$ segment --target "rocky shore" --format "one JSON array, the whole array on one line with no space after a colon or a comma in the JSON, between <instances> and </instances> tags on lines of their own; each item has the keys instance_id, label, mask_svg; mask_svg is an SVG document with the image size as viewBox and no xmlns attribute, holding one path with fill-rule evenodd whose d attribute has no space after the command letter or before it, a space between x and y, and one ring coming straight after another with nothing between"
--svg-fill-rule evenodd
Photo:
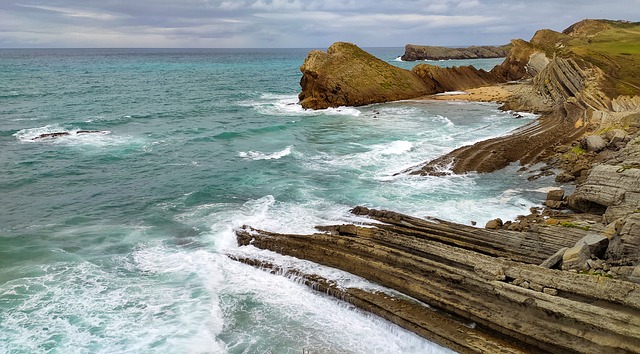
<instances>
[{"instance_id":1,"label":"rocky shore","mask_svg":"<svg viewBox=\"0 0 640 354\"><path fill-rule=\"evenodd\" d=\"M539 30L530 41L514 40L505 61L488 73L471 67L445 69L419 65L411 71L388 67L346 44L333 45L328 53L312 52L302 66L301 101L304 107L319 108L405 99L455 90L469 90L447 99L473 99L503 102L503 109L540 113L539 119L509 135L459 148L444 156L401 173L424 175L494 171L518 161L533 179L552 174L558 182L577 184L571 196L559 189L549 192L544 207L532 208L531 213L506 222L497 217L482 228L358 207L352 213L372 220L362 224L321 227L312 235L278 234L245 226L237 232L238 244L261 248L350 272L393 290L384 293L340 286L328 279L294 269L286 269L262 259L230 254L236 260L295 278L313 287L380 316L437 343L463 353L625 353L640 353L640 74L640 23L586 19L560 32ZM369 76L351 80L366 72Z\"/></svg>"}]
</instances>

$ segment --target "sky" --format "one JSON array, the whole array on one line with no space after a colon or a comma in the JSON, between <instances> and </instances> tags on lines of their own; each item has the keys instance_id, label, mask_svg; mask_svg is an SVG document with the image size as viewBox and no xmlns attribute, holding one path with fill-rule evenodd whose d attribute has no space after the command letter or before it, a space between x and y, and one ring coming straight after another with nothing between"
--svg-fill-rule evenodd
<instances>
[{"instance_id":1,"label":"sky","mask_svg":"<svg viewBox=\"0 0 640 354\"><path fill-rule=\"evenodd\" d=\"M587 18L601 18L640 21L640 0L561 0L519 1L495 0L390 0L372 1L350 0L119 0L0 0L0 48L45 47L74 48L240 48L325 48L337 41L351 42L363 47L401 47L409 43L414 44L456 46L505 44L515 38L530 39L537 29L547 28L559 31L580 20Z\"/></svg>"}]
</instances>

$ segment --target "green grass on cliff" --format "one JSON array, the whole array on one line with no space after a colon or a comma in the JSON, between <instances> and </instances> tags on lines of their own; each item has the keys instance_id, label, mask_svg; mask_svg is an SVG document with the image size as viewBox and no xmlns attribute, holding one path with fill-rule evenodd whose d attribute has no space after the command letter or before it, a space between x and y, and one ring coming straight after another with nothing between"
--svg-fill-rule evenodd
<instances>
[{"instance_id":1,"label":"green grass on cliff","mask_svg":"<svg viewBox=\"0 0 640 354\"><path fill-rule=\"evenodd\" d=\"M550 30L541 30L537 32L531 42L540 49L546 52L547 56L551 57L555 54L565 57L577 57L599 67L607 75L606 86L601 89L611 98L621 95L640 95L640 22L632 22L601 20L584 20L573 25L561 33Z\"/></svg>"},{"instance_id":2,"label":"green grass on cliff","mask_svg":"<svg viewBox=\"0 0 640 354\"><path fill-rule=\"evenodd\" d=\"M630 23L610 21L605 21L609 27L594 34L574 37L567 43L570 51L587 61L601 68L613 80L609 80L609 87L604 88L605 92L611 97L619 95L635 95L640 94L640 23Z\"/></svg>"}]
</instances>

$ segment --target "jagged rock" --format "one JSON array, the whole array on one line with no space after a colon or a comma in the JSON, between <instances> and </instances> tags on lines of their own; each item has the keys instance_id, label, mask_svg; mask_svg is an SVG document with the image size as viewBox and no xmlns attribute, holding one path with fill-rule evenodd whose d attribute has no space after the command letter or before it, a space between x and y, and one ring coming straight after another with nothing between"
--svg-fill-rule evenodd
<instances>
[{"instance_id":1,"label":"jagged rock","mask_svg":"<svg viewBox=\"0 0 640 354\"><path fill-rule=\"evenodd\" d=\"M405 47L405 51L401 58L404 61L429 60L465 59L490 58L497 58L506 57L511 46L510 45L496 46L472 46L464 48L455 48L435 46L426 46L407 44Z\"/></svg>"},{"instance_id":2,"label":"jagged rock","mask_svg":"<svg viewBox=\"0 0 640 354\"><path fill-rule=\"evenodd\" d=\"M613 129L605 133L605 137L609 140L609 146L617 146L615 145L622 142L627 138L627 134L624 130L620 129Z\"/></svg>"},{"instance_id":3,"label":"jagged rock","mask_svg":"<svg viewBox=\"0 0 640 354\"><path fill-rule=\"evenodd\" d=\"M368 210L366 215L375 215L378 223L356 228L374 230L364 233L356 230L355 235L329 234L287 235L246 228L237 231L238 243L279 252L347 271L414 298L431 307L398 306L393 308L391 316L384 298L369 296L362 301L327 288L329 293L343 298L415 332L459 352L604 352L640 352L640 286L626 281L548 269L512 260L524 253L531 255L536 251L521 249L531 241L510 247L503 258L501 239L517 235L504 230L484 230L437 220L423 220L395 213ZM442 313L445 317L478 323L469 330L429 320ZM488 238L476 239L474 233L493 236L494 244ZM541 240L538 249L543 250L546 242ZM588 253L588 247L583 241L582 246ZM564 236L556 230L554 236Z\"/></svg>"},{"instance_id":4,"label":"jagged rock","mask_svg":"<svg viewBox=\"0 0 640 354\"><path fill-rule=\"evenodd\" d=\"M589 246L583 242L579 242L574 246L566 250L563 255L562 262L562 269L569 270L567 269L588 270L587 260L590 259L590 255Z\"/></svg>"},{"instance_id":5,"label":"jagged rock","mask_svg":"<svg viewBox=\"0 0 640 354\"><path fill-rule=\"evenodd\" d=\"M565 172L561 172L563 173L560 173L556 176L555 181L559 183L565 183L569 182L574 181L576 177L571 174Z\"/></svg>"},{"instance_id":6,"label":"jagged rock","mask_svg":"<svg viewBox=\"0 0 640 354\"><path fill-rule=\"evenodd\" d=\"M599 152L606 148L607 144L603 138L601 136L597 135L586 136L585 138L582 143L582 144L587 151L594 152Z\"/></svg>"},{"instance_id":7,"label":"jagged rock","mask_svg":"<svg viewBox=\"0 0 640 354\"><path fill-rule=\"evenodd\" d=\"M343 106L357 106L375 103L414 98L431 93L423 82L413 72L393 66L373 56L351 43L337 42L328 48L327 53L317 50L311 51L300 68L303 75L300 84L303 90L299 95L300 104L305 108L316 109Z\"/></svg>"},{"instance_id":8,"label":"jagged rock","mask_svg":"<svg viewBox=\"0 0 640 354\"><path fill-rule=\"evenodd\" d=\"M451 68L437 66L426 64L418 64L411 70L425 82L430 91L437 93L449 91L458 91L481 86L498 83L500 80L494 74L485 71L481 69L479 70L472 66L450 67Z\"/></svg>"},{"instance_id":9,"label":"jagged rock","mask_svg":"<svg viewBox=\"0 0 640 354\"><path fill-rule=\"evenodd\" d=\"M547 193L547 200L558 201L562 201L564 198L564 190L560 189L554 189L556 190L552 190Z\"/></svg>"},{"instance_id":10,"label":"jagged rock","mask_svg":"<svg viewBox=\"0 0 640 354\"><path fill-rule=\"evenodd\" d=\"M565 247L559 250L554 254L541 263L540 266L546 268L553 268L559 264L563 259L564 254L568 249L569 248Z\"/></svg>"},{"instance_id":11,"label":"jagged rock","mask_svg":"<svg viewBox=\"0 0 640 354\"><path fill-rule=\"evenodd\" d=\"M485 228L488 229L499 229L503 226L503 222L500 218L496 218L498 219L491 220L486 223Z\"/></svg>"},{"instance_id":12,"label":"jagged rock","mask_svg":"<svg viewBox=\"0 0 640 354\"><path fill-rule=\"evenodd\" d=\"M564 190L560 189L555 189L557 190L552 190L547 193L547 198L546 196L547 201L562 201L564 198Z\"/></svg>"},{"instance_id":13,"label":"jagged rock","mask_svg":"<svg viewBox=\"0 0 640 354\"><path fill-rule=\"evenodd\" d=\"M512 81L519 80L532 76L527 71L527 65L530 61L531 56L541 51L530 43L521 39L516 39L511 41L512 46L507 57L504 62L490 71L505 81Z\"/></svg>"},{"instance_id":14,"label":"jagged rock","mask_svg":"<svg viewBox=\"0 0 640 354\"><path fill-rule=\"evenodd\" d=\"M640 96L632 96L634 97L624 95L623 96L619 96L613 99L611 103L612 107L612 111L617 112L634 112L640 110Z\"/></svg>"}]
</instances>

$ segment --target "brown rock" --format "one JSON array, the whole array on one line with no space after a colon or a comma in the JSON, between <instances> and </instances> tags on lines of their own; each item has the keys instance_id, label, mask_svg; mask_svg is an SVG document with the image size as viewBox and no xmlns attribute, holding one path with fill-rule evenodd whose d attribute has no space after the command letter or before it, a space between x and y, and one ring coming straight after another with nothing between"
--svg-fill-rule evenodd
<instances>
[{"instance_id":1,"label":"brown rock","mask_svg":"<svg viewBox=\"0 0 640 354\"><path fill-rule=\"evenodd\" d=\"M368 53L351 43L337 42L328 48L326 53L316 50L310 52L300 68L303 75L300 84L303 90L299 95L300 103L304 108L317 109L342 106L357 106L375 103L414 98L431 93L423 81L412 72L391 65Z\"/></svg>"},{"instance_id":2,"label":"brown rock","mask_svg":"<svg viewBox=\"0 0 640 354\"><path fill-rule=\"evenodd\" d=\"M485 226L486 229L500 229L503 225L502 219L498 218L493 220L488 221L486 225Z\"/></svg>"},{"instance_id":3,"label":"brown rock","mask_svg":"<svg viewBox=\"0 0 640 354\"><path fill-rule=\"evenodd\" d=\"M564 190L560 189L556 189L558 190L552 190L547 193L547 200L558 201L562 201L564 198Z\"/></svg>"}]
</instances>

